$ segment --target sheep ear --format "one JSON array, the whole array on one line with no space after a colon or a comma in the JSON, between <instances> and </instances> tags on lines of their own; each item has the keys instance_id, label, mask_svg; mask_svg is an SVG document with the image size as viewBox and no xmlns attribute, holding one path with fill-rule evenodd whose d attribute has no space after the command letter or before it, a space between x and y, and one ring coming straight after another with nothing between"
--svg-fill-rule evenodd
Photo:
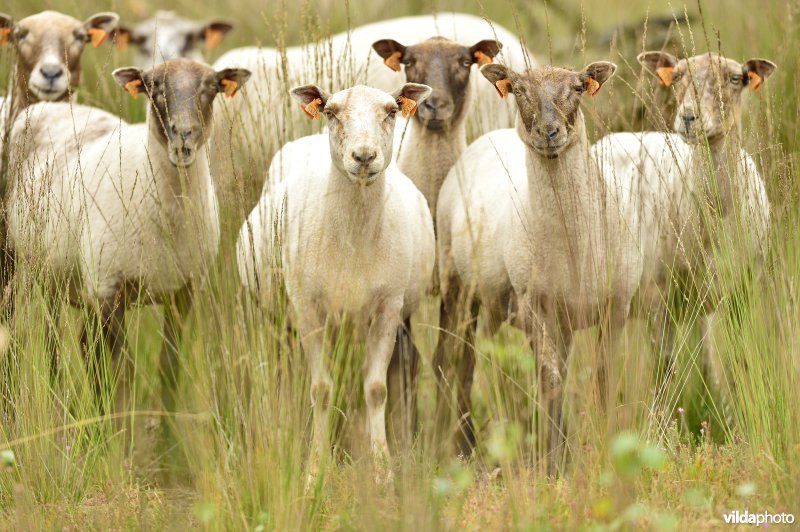
<instances>
[{"instance_id":1,"label":"sheep ear","mask_svg":"<svg viewBox=\"0 0 800 532\"><path fill-rule=\"evenodd\" d=\"M320 112L325 106L330 95L315 85L305 85L294 88L290 91L290 95L299 102L303 110L312 120L320 118Z\"/></svg>"},{"instance_id":2,"label":"sheep ear","mask_svg":"<svg viewBox=\"0 0 800 532\"><path fill-rule=\"evenodd\" d=\"M221 20L214 20L201 25L198 34L199 38L204 40L206 49L209 50L216 48L224 39L229 32L234 29L234 25L229 22Z\"/></svg>"},{"instance_id":3,"label":"sheep ear","mask_svg":"<svg viewBox=\"0 0 800 532\"><path fill-rule=\"evenodd\" d=\"M432 92L432 88L426 85L413 83L407 83L391 95L400 107L402 115L407 118L414 115L418 107Z\"/></svg>"},{"instance_id":4,"label":"sheep ear","mask_svg":"<svg viewBox=\"0 0 800 532\"><path fill-rule=\"evenodd\" d=\"M649 51L639 54L637 57L638 62L647 70L658 77L661 85L671 86L675 67L679 60L669 53L658 51Z\"/></svg>"},{"instance_id":5,"label":"sheep ear","mask_svg":"<svg viewBox=\"0 0 800 532\"><path fill-rule=\"evenodd\" d=\"M756 58L747 61L743 66L743 72L747 77L747 83L753 91L758 91L759 90L763 82L774 72L777 67L774 63L768 60Z\"/></svg>"},{"instance_id":6,"label":"sheep ear","mask_svg":"<svg viewBox=\"0 0 800 532\"><path fill-rule=\"evenodd\" d=\"M505 66L495 63L490 63L480 68L481 74L493 84L501 98L505 98L513 88L511 77L512 72Z\"/></svg>"},{"instance_id":7,"label":"sheep ear","mask_svg":"<svg viewBox=\"0 0 800 532\"><path fill-rule=\"evenodd\" d=\"M14 25L13 19L8 15L0 12L0 46L4 46L10 42L11 38L11 33L13 29Z\"/></svg>"},{"instance_id":8,"label":"sheep ear","mask_svg":"<svg viewBox=\"0 0 800 532\"><path fill-rule=\"evenodd\" d=\"M119 17L116 13L110 12L101 12L90 17L84 22L84 26L91 40L92 46L95 48L99 47L106 39L117 27L119 21Z\"/></svg>"},{"instance_id":9,"label":"sheep ear","mask_svg":"<svg viewBox=\"0 0 800 532\"><path fill-rule=\"evenodd\" d=\"M138 99L139 91L145 84L144 75L143 70L133 67L129 67L125 68L120 68L113 71L112 75L116 82L128 92L132 96L134 100Z\"/></svg>"},{"instance_id":10,"label":"sheep ear","mask_svg":"<svg viewBox=\"0 0 800 532\"><path fill-rule=\"evenodd\" d=\"M217 72L216 77L219 92L223 92L227 98L232 98L241 87L251 76L250 70L235 68L228 68Z\"/></svg>"},{"instance_id":11,"label":"sheep ear","mask_svg":"<svg viewBox=\"0 0 800 532\"><path fill-rule=\"evenodd\" d=\"M394 40L390 39L383 39L373 43L372 47L384 60L384 64L396 72L400 71L400 66L404 59L406 48L407 47Z\"/></svg>"},{"instance_id":12,"label":"sheep ear","mask_svg":"<svg viewBox=\"0 0 800 532\"><path fill-rule=\"evenodd\" d=\"M473 59L473 63L477 63L480 67L493 62L493 58L498 54L502 47L502 45L499 41L491 40L484 40L477 43L470 48L470 55Z\"/></svg>"},{"instance_id":13,"label":"sheep ear","mask_svg":"<svg viewBox=\"0 0 800 532\"><path fill-rule=\"evenodd\" d=\"M603 84L614 75L617 67L614 63L604 61L600 61L589 64L580 75L586 90L590 96L594 96L600 89Z\"/></svg>"},{"instance_id":14,"label":"sheep ear","mask_svg":"<svg viewBox=\"0 0 800 532\"><path fill-rule=\"evenodd\" d=\"M124 26L120 26L111 33L112 41L118 50L125 52L130 44L140 44L133 41L133 31L131 28Z\"/></svg>"}]
</instances>

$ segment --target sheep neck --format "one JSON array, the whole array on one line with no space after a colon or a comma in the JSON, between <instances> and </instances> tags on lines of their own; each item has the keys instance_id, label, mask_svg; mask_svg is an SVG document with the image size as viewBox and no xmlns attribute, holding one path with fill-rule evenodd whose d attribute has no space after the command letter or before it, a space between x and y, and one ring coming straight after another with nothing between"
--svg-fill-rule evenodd
<instances>
[{"instance_id":1,"label":"sheep neck","mask_svg":"<svg viewBox=\"0 0 800 532\"><path fill-rule=\"evenodd\" d=\"M741 145L741 137L738 130L733 132L710 139L706 142L691 145L693 166L692 171L701 177L701 189L704 201L721 215L723 216L734 207L733 191L735 183L739 178L739 174L743 171L741 166L742 162L740 155Z\"/></svg>"},{"instance_id":2,"label":"sheep neck","mask_svg":"<svg viewBox=\"0 0 800 532\"><path fill-rule=\"evenodd\" d=\"M582 116L576 120L575 127L577 131L576 139L556 159L549 159L539 154L528 146L526 158L529 203L532 209L541 213L548 213L548 217L567 226L577 226L599 220L605 198L598 168L590 156L590 147Z\"/></svg>"},{"instance_id":3,"label":"sheep neck","mask_svg":"<svg viewBox=\"0 0 800 532\"><path fill-rule=\"evenodd\" d=\"M398 167L410 178L425 197L431 212L435 212L440 189L450 169L458 160L467 147L466 124L462 117L450 127L440 130L432 130L425 127L418 119L412 119L409 123L407 134L399 149L398 158Z\"/></svg>"},{"instance_id":4,"label":"sheep neck","mask_svg":"<svg viewBox=\"0 0 800 532\"><path fill-rule=\"evenodd\" d=\"M346 175L334 166L332 166L327 188L325 205L326 211L325 219L331 222L330 226L337 232L347 233L348 238L357 234L368 238L380 225L377 221L383 214L386 183L386 170L380 173L372 184L368 186L363 186L352 183Z\"/></svg>"}]
</instances>

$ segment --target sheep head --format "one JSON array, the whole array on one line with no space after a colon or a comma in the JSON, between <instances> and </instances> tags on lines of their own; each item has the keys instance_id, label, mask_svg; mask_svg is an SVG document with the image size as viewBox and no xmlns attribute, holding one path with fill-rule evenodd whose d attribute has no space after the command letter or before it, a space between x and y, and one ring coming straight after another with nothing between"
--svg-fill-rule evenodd
<instances>
[{"instance_id":1,"label":"sheep head","mask_svg":"<svg viewBox=\"0 0 800 532\"><path fill-rule=\"evenodd\" d=\"M776 68L775 64L765 59L752 59L742 64L715 53L707 53L680 60L665 52L656 51L639 54L638 59L645 69L657 76L662 85L673 87L678 105L673 128L689 142L695 143L727 135L740 123L741 109L741 96L747 86L756 92Z\"/></svg>"},{"instance_id":2,"label":"sheep head","mask_svg":"<svg viewBox=\"0 0 800 532\"><path fill-rule=\"evenodd\" d=\"M249 79L251 73L244 69L226 69L216 72L209 66L187 59L179 59L163 63L146 72L136 67L121 68L114 71L112 77L136 99L140 91L147 95L150 105L148 114L152 134L166 147L171 163L177 166L188 167L193 163L199 150L207 141L212 123L213 101L218 94L223 93L230 97L234 96L239 88Z\"/></svg>"},{"instance_id":3,"label":"sheep head","mask_svg":"<svg viewBox=\"0 0 800 532\"><path fill-rule=\"evenodd\" d=\"M407 83L391 95L377 89L359 85L331 95L314 85L306 85L292 89L290 93L300 104L304 111L313 118L321 113L328 122L331 158L334 165L353 183L365 186L372 185L392 160L393 138L396 114L400 111L409 115L431 94L431 88L421 84Z\"/></svg>"},{"instance_id":4,"label":"sheep head","mask_svg":"<svg viewBox=\"0 0 800 532\"><path fill-rule=\"evenodd\" d=\"M514 95L518 108L517 128L523 141L541 155L548 158L556 158L567 148L573 144L581 133L577 125L581 122L580 105L584 93L594 96L606 81L612 77L617 66L609 62L595 62L578 71L561 68L546 67L529 70L523 73L518 73L501 64L489 64L482 67L481 72L496 88L501 97L505 97L509 93Z\"/></svg>"},{"instance_id":5,"label":"sheep head","mask_svg":"<svg viewBox=\"0 0 800 532\"><path fill-rule=\"evenodd\" d=\"M435 37L415 45L405 46L395 40L387 39L377 41L371 46L383 59L388 68L400 71L400 65L404 65L407 82L429 85L434 90L418 109L416 119L425 127L432 130L449 129L462 121L466 114L470 96L470 74L474 63L480 66L491 63L502 47L501 43L494 40L483 40L470 47L459 44L442 37Z\"/></svg>"}]
</instances>

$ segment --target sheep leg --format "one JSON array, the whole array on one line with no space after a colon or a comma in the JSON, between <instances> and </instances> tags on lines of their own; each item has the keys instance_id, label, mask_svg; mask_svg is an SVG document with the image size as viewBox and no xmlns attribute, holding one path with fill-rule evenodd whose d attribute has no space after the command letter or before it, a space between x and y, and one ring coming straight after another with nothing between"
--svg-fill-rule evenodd
<instances>
[{"instance_id":1,"label":"sheep leg","mask_svg":"<svg viewBox=\"0 0 800 532\"><path fill-rule=\"evenodd\" d=\"M185 323L191 307L192 300L190 288L186 287L173 295L164 307L164 320L163 331L164 339L160 357L160 371L162 406L165 412L174 412L175 408L178 381L180 374L180 362L179 345Z\"/></svg>"},{"instance_id":2,"label":"sheep leg","mask_svg":"<svg viewBox=\"0 0 800 532\"><path fill-rule=\"evenodd\" d=\"M734 421L733 398L730 390L725 386L726 378L724 371L720 364L714 341L713 334L717 320L717 314L712 312L701 318L701 342L703 359L702 372L703 380L706 384L719 398L725 423L730 427Z\"/></svg>"},{"instance_id":3,"label":"sheep leg","mask_svg":"<svg viewBox=\"0 0 800 532\"><path fill-rule=\"evenodd\" d=\"M458 386L456 391L458 422L456 441L458 455L465 457L471 456L476 443L476 438L473 420L471 416L471 392L474 376L474 371L476 363L475 342L478 314L480 307L476 301L470 305L470 319L464 331L464 350L458 366Z\"/></svg>"},{"instance_id":4,"label":"sheep leg","mask_svg":"<svg viewBox=\"0 0 800 532\"><path fill-rule=\"evenodd\" d=\"M364 390L367 409L367 427L370 438L370 445L372 454L379 469L383 469L390 457L386 436L385 414L387 395L387 375L389 366L395 346L397 331L401 324L402 299L385 302L378 308L370 326L367 336L367 354L365 367Z\"/></svg>"},{"instance_id":5,"label":"sheep leg","mask_svg":"<svg viewBox=\"0 0 800 532\"><path fill-rule=\"evenodd\" d=\"M330 407L333 397L333 382L325 364L324 356L325 338L325 327L316 327L306 322L308 316L299 316L298 323L298 331L300 335L302 348L307 358L311 380L310 392L313 414L313 435L314 447L310 460L308 481L312 482L318 473L320 460L330 455L330 445L328 432Z\"/></svg>"},{"instance_id":6,"label":"sheep leg","mask_svg":"<svg viewBox=\"0 0 800 532\"><path fill-rule=\"evenodd\" d=\"M608 367L616 346L622 334L629 312L630 305L616 301L612 301L607 309L599 327L598 334L597 357L596 390L601 411L605 415L609 415L608 422L609 429L614 426L614 417L615 407L611 397L608 379ZM612 406L609 412L609 405Z\"/></svg>"},{"instance_id":7,"label":"sheep leg","mask_svg":"<svg viewBox=\"0 0 800 532\"><path fill-rule=\"evenodd\" d=\"M546 443L543 450L546 458L547 475L556 476L564 455L566 439L566 429L563 416L563 394L567 368L567 356L572 337L572 330L567 326L549 324L533 315L528 326L530 341L538 360L539 371L541 416L539 426L539 441Z\"/></svg>"},{"instance_id":8,"label":"sheep leg","mask_svg":"<svg viewBox=\"0 0 800 532\"><path fill-rule=\"evenodd\" d=\"M391 421L390 425L394 442L394 448L410 448L418 429L417 395L418 381L418 369L421 356L414 342L410 318L406 318L398 331L391 361L389 366L387 382L388 390L388 405Z\"/></svg>"},{"instance_id":9,"label":"sheep leg","mask_svg":"<svg viewBox=\"0 0 800 532\"><path fill-rule=\"evenodd\" d=\"M123 405L127 405L129 381L129 369L130 358L124 355L124 316L126 308L119 296L100 303L97 311L91 312L84 324L81 339L81 343L85 358L87 370L94 385L94 392L102 413L107 411L102 396L103 387L111 384L106 368L105 357L106 352L111 354L111 368L115 369L118 377L116 394L117 404L121 401Z\"/></svg>"}]
</instances>

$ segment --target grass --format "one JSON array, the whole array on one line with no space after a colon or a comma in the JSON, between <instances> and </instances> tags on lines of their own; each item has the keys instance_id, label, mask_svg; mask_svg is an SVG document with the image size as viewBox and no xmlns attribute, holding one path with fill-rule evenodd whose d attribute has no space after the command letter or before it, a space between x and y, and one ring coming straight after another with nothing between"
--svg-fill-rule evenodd
<instances>
[{"instance_id":1,"label":"grass","mask_svg":"<svg viewBox=\"0 0 800 532\"><path fill-rule=\"evenodd\" d=\"M161 345L161 310L143 307L127 313L127 339L135 364L133 431L121 433L115 420L101 414L92 399L78 341L82 312L67 307L62 296L46 302L38 284L20 285L11 347L4 365L13 393L3 399L7 415L0 431L0 529L184 528L281 530L294 529L679 529L719 527L724 513L734 509L800 513L796 495L800 487L800 292L799 175L800 77L800 4L779 0L772 3L707 1L686 6L664 2L529 2L505 0L475 2L414 0L403 2L353 0L262 4L248 0L230 0L223 8L170 0L169 7L196 17L228 15L239 25L224 46L294 44L319 35L383 18L448 9L485 14L521 34L540 62L576 66L607 57L620 65L618 76L586 109L596 138L608 130L634 129L638 67L634 60L643 36L603 42L612 27L671 11L689 14L690 27L681 26L677 54L719 50L738 60L765 56L780 66L760 93L746 95L744 138L766 181L774 222L766 271L747 287L748 297L726 301L714 338L732 395L729 421L722 412L720 397L700 379L697 326L684 327L675 376L660 388L653 380L657 346L640 322L628 325L626 348L616 353L612 373L618 385L618 434L605 439L591 395L591 333L581 334L570 361L567 406L571 421L571 461L563 478L546 478L530 459L535 443L530 435L536 400L535 361L518 331L506 326L494 340L479 335L477 376L473 397L480 446L473 461L443 456L432 436L434 384L429 360L436 340L436 300L428 300L413 320L423 357L420 396L422 431L416 448L395 457L395 486L375 486L367 453L359 378L362 352L341 338L334 352L336 458L312 489L305 489L311 418L307 376L300 351L268 311L256 305L240 291L233 254L222 253L209 281L200 289L181 348L183 369L176 413L168 417L179 436L173 448L159 445L160 406L157 355ZM130 58L106 47L86 51L82 99L137 121L143 119L142 107L128 102L108 77L111 68L130 64ZM9 1L3 9L18 18L45 8L56 8L81 18L111 8L130 20L165 4ZM50 382L46 324L54 323L63 375L57 383ZM12 64L10 54L2 54L0 73L6 77Z\"/></svg>"}]
</instances>

